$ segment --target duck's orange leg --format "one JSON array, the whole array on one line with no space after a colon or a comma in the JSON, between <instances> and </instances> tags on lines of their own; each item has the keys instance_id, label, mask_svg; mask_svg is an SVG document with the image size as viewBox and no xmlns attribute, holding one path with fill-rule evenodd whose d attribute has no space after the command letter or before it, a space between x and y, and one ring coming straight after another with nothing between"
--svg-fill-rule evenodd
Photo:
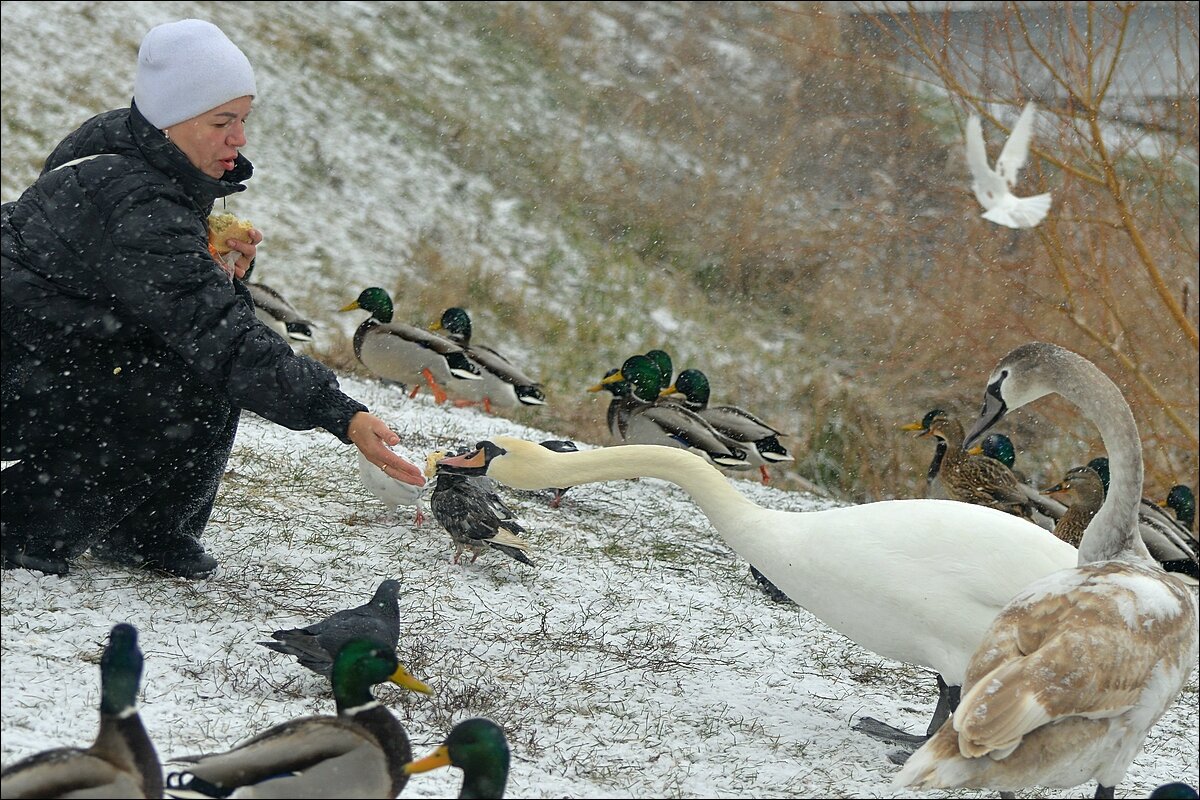
<instances>
[{"instance_id":1,"label":"duck's orange leg","mask_svg":"<svg viewBox=\"0 0 1200 800\"><path fill-rule=\"evenodd\" d=\"M446 391L436 382L430 370L427 368L421 371L426 380L437 404L443 404L448 398Z\"/></svg>"},{"instance_id":2,"label":"duck's orange leg","mask_svg":"<svg viewBox=\"0 0 1200 800\"><path fill-rule=\"evenodd\" d=\"M767 485L769 482L769 475L767 469L765 465L760 465L761 481L762 485Z\"/></svg>"},{"instance_id":3,"label":"duck's orange leg","mask_svg":"<svg viewBox=\"0 0 1200 800\"><path fill-rule=\"evenodd\" d=\"M420 388L421 388L419 384L415 385L411 391L409 395L410 399L415 398L419 392Z\"/></svg>"}]
</instances>

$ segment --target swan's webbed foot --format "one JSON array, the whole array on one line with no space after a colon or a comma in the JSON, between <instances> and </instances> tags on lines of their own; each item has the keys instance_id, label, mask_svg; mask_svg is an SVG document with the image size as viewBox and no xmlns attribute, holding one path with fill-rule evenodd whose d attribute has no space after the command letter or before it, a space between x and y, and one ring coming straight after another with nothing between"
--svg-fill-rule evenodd
<instances>
[{"instance_id":1,"label":"swan's webbed foot","mask_svg":"<svg viewBox=\"0 0 1200 800\"><path fill-rule=\"evenodd\" d=\"M915 749L923 744L928 739L928 735L915 735L871 717L862 717L853 726L854 730L864 733L880 741L903 746Z\"/></svg>"}]
</instances>

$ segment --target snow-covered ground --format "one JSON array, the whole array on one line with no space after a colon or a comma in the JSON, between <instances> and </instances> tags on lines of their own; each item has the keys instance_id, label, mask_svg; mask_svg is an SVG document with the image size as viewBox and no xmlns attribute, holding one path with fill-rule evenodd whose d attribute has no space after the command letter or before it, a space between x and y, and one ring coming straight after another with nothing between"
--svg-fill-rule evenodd
<instances>
[{"instance_id":1,"label":"snow-covered ground","mask_svg":"<svg viewBox=\"0 0 1200 800\"><path fill-rule=\"evenodd\" d=\"M892 797L906 794L888 787L895 770L884 746L850 729L864 713L920 731L935 701L933 676L864 651L795 606L773 604L758 590L744 562L729 549L681 489L654 479L586 485L570 489L560 510L548 508L549 495L500 490L527 525L535 569L490 551L473 564L452 565L450 536L431 518L418 528L410 511L392 515L360 484L354 451L323 432L293 432L246 414L205 542L223 566L209 581L185 582L107 566L84 557L65 579L15 569L2 574L3 763L51 746L86 744L95 733L99 656L111 624L124 621L138 626L146 659L141 712L163 758L227 747L272 724L304 714L333 712L326 681L256 643L276 629L304 624L365 601L384 577L403 581L401 658L436 691L431 698L384 687L378 693L403 721L418 753L431 749L458 719L483 714L507 729L514 756L509 794L521 797L760 797L769 796ZM539 440L559 437L470 409L438 408L424 393L412 400L395 388L347 377L344 387L387 419L404 439L397 451L419 464L431 450L464 446L498 433ZM1153 731L1118 796L1144 797L1157 785L1179 779L1197 783L1197 697L1196 678ZM760 505L797 511L828 507L829 501L737 480L735 486ZM413 778L403 796L435 797L456 794L460 773L441 770ZM988 796L982 792L933 793L924 796ZM1036 794L1049 797L1081 796L1074 790Z\"/></svg>"}]
</instances>

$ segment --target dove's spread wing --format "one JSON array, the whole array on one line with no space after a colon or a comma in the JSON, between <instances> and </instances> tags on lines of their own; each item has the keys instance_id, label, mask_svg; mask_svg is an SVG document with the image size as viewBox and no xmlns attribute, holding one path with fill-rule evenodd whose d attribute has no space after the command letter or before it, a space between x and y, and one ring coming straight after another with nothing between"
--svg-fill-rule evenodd
<instances>
[{"instance_id":1,"label":"dove's spread wing","mask_svg":"<svg viewBox=\"0 0 1200 800\"><path fill-rule=\"evenodd\" d=\"M979 203L987 210L993 209L1007 192L1007 186L1002 178L993 171L988 164L985 146L982 135L980 118L972 114L966 125L966 160L973 179L972 188Z\"/></svg>"},{"instance_id":2,"label":"dove's spread wing","mask_svg":"<svg viewBox=\"0 0 1200 800\"><path fill-rule=\"evenodd\" d=\"M1026 104L996 162L996 171L1009 187L1015 185L1018 173L1025 165L1028 155L1032 129L1032 122L1034 114L1034 103Z\"/></svg>"}]
</instances>

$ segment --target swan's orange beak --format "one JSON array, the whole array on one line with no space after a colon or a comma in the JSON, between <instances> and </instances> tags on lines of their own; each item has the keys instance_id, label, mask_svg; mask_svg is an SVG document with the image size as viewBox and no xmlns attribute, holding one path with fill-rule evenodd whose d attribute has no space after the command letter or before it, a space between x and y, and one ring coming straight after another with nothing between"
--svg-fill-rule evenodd
<instances>
[{"instance_id":1,"label":"swan's orange beak","mask_svg":"<svg viewBox=\"0 0 1200 800\"><path fill-rule=\"evenodd\" d=\"M486 467L486 455L482 449L478 449L469 453L441 459L436 462L436 466L440 468L444 466L466 469L482 469Z\"/></svg>"}]
</instances>

